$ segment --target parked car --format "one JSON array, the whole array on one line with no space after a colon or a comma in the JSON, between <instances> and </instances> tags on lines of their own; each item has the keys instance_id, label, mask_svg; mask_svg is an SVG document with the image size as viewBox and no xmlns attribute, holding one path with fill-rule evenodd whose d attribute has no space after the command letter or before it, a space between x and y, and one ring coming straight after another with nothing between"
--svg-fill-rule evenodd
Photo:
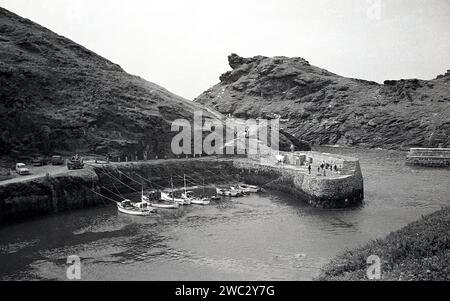
<instances>
[{"instance_id":1,"label":"parked car","mask_svg":"<svg viewBox=\"0 0 450 301\"><path fill-rule=\"evenodd\" d=\"M47 159L43 157L36 157L36 158L32 160L32 165L35 166L43 166L47 165Z\"/></svg>"},{"instance_id":2,"label":"parked car","mask_svg":"<svg viewBox=\"0 0 450 301\"><path fill-rule=\"evenodd\" d=\"M20 175L29 175L30 173L29 169L28 169L24 163L17 163L15 169L16 173Z\"/></svg>"},{"instance_id":3,"label":"parked car","mask_svg":"<svg viewBox=\"0 0 450 301\"><path fill-rule=\"evenodd\" d=\"M64 160L61 156L55 155L56 156L52 156L51 160L51 164L54 166L60 165L64 165Z\"/></svg>"},{"instance_id":4,"label":"parked car","mask_svg":"<svg viewBox=\"0 0 450 301\"><path fill-rule=\"evenodd\" d=\"M84 168L84 163L82 158L76 158L74 157L70 160L68 160L67 165L67 167L69 170L82 169Z\"/></svg>"}]
</instances>

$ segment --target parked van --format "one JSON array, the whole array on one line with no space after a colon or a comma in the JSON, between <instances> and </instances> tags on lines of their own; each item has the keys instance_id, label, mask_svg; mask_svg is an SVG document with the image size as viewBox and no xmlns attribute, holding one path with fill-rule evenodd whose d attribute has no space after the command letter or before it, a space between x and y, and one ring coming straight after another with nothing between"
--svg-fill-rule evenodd
<instances>
[{"instance_id":1,"label":"parked van","mask_svg":"<svg viewBox=\"0 0 450 301\"><path fill-rule=\"evenodd\" d=\"M29 169L28 169L24 163L17 163L16 166L15 170L17 174L22 175L29 175L30 173Z\"/></svg>"},{"instance_id":2,"label":"parked van","mask_svg":"<svg viewBox=\"0 0 450 301\"><path fill-rule=\"evenodd\" d=\"M64 165L64 160L61 156L55 155L56 156L52 156L51 161L51 162L53 166L60 165Z\"/></svg>"},{"instance_id":3,"label":"parked van","mask_svg":"<svg viewBox=\"0 0 450 301\"><path fill-rule=\"evenodd\" d=\"M44 157L41 156L34 158L32 162L33 166L43 166L47 165L47 159Z\"/></svg>"}]
</instances>

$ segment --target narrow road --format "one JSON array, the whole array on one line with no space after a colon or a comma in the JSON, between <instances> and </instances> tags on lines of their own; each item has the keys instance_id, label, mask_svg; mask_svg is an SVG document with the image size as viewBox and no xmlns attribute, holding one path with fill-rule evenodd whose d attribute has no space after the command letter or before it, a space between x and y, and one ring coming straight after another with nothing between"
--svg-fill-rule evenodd
<instances>
[{"instance_id":1,"label":"narrow road","mask_svg":"<svg viewBox=\"0 0 450 301\"><path fill-rule=\"evenodd\" d=\"M65 165L59 166L48 165L46 166L39 167L27 166L31 174L26 176L20 176L13 172L14 178L3 181L0 181L0 185L8 185L8 184L24 182L45 177L48 173L51 176L60 175L58 174L80 173L76 170L70 172Z\"/></svg>"}]
</instances>

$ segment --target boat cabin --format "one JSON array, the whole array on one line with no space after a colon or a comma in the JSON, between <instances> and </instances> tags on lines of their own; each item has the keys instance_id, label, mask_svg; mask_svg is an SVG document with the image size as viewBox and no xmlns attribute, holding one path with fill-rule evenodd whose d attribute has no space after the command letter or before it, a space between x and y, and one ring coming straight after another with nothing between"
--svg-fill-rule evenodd
<instances>
[{"instance_id":1,"label":"boat cabin","mask_svg":"<svg viewBox=\"0 0 450 301\"><path fill-rule=\"evenodd\" d=\"M161 196L162 196L160 191L153 191L148 194L148 199L151 201L159 201L161 200Z\"/></svg>"},{"instance_id":2,"label":"boat cabin","mask_svg":"<svg viewBox=\"0 0 450 301\"><path fill-rule=\"evenodd\" d=\"M133 207L132 202L129 200L125 200L121 202L121 205L126 208Z\"/></svg>"},{"instance_id":3,"label":"boat cabin","mask_svg":"<svg viewBox=\"0 0 450 301\"><path fill-rule=\"evenodd\" d=\"M184 196L188 198L194 198L195 197L195 193L193 191L189 191L184 194Z\"/></svg>"},{"instance_id":4,"label":"boat cabin","mask_svg":"<svg viewBox=\"0 0 450 301\"><path fill-rule=\"evenodd\" d=\"M144 202L139 203L135 204L135 208L136 207L140 209L148 209L149 206L148 203Z\"/></svg>"}]
</instances>

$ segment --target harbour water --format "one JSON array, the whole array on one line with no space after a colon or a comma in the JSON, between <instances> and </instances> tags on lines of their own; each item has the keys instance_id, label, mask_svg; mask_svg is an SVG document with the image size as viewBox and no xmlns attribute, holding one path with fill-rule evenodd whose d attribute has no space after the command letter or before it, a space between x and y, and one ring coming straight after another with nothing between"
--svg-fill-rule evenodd
<instances>
[{"instance_id":1,"label":"harbour water","mask_svg":"<svg viewBox=\"0 0 450 301\"><path fill-rule=\"evenodd\" d=\"M360 158L365 182L365 200L363 206L354 209L334 210L314 209L287 195L271 192L215 202L209 206L190 206L174 211L161 211L150 217L133 217L118 213L114 205L48 216L0 228L0 280L66 280L67 257L71 255L80 256L82 265L81 274L82 280L312 280L319 272L321 267L341 251L358 247L373 239L383 237L409 223L450 204L450 169L412 167L405 165L406 152L339 148L320 148L321 151L343 154Z\"/></svg>"}]
</instances>

